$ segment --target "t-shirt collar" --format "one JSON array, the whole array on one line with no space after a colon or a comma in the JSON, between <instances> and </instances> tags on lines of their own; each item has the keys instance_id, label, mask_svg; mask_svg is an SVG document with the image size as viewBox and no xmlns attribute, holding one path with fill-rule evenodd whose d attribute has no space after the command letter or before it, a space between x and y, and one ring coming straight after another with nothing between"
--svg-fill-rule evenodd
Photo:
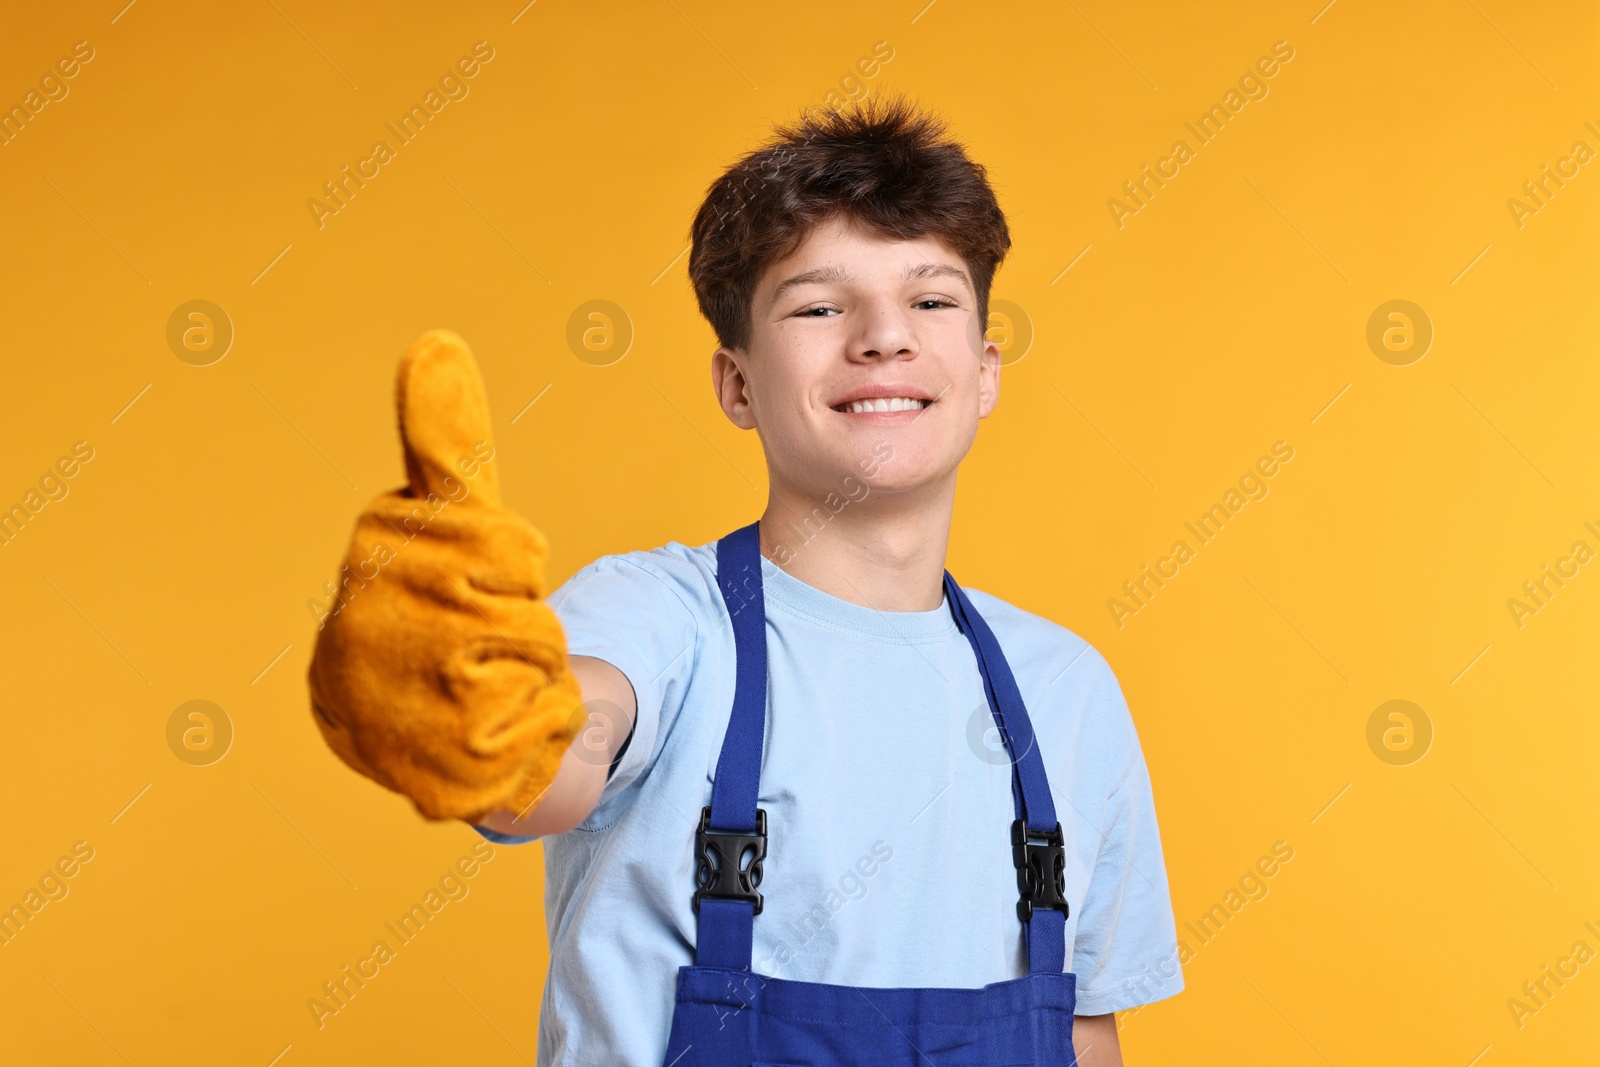
<instances>
[{"instance_id":1,"label":"t-shirt collar","mask_svg":"<svg viewBox=\"0 0 1600 1067\"><path fill-rule=\"evenodd\" d=\"M795 613L836 628L875 638L909 643L939 640L960 635L950 610L948 596L942 596L940 606L932 610L907 612L881 610L842 599L814 587L789 574L770 560L762 557L763 593L767 599Z\"/></svg>"}]
</instances>

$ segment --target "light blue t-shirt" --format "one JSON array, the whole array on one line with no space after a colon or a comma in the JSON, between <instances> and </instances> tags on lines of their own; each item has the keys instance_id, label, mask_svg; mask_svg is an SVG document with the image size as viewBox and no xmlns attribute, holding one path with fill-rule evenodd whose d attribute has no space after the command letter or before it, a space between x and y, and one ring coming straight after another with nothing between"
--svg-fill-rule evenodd
<instances>
[{"instance_id":1,"label":"light blue t-shirt","mask_svg":"<svg viewBox=\"0 0 1600 1067\"><path fill-rule=\"evenodd\" d=\"M768 846L753 944L753 971L778 978L859 986L978 986L1027 974L1009 832L1014 815L1010 764L997 735L972 648L946 604L924 612L882 612L808 586L762 558L769 658L768 707L758 803L767 813ZM734 637L716 579L716 541L604 556L576 573L548 598L563 625L570 653L606 659L629 677L639 702L635 732L591 816L569 833L544 838L550 967L543 995L538 1052L539 1067L584 1063L661 1067L669 1035L678 967L695 962L694 833L711 787L734 696ZM1077 1015L1098 1015L1156 1001L1182 990L1174 923L1148 773L1129 711L1109 665L1087 642L1057 624L963 585L1007 657L1031 718L1066 841L1067 969L1077 974ZM535 840L478 828L498 844Z\"/></svg>"}]
</instances>

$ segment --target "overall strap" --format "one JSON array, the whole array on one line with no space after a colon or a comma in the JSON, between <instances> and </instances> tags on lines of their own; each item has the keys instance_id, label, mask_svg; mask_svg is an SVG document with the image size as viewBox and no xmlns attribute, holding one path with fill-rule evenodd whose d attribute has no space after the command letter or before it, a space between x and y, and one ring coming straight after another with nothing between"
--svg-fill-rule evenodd
<instances>
[{"instance_id":1,"label":"overall strap","mask_svg":"<svg viewBox=\"0 0 1600 1067\"><path fill-rule=\"evenodd\" d=\"M749 970L752 956L753 917L761 911L762 899L758 890L766 848L765 812L757 808L767 700L767 644L758 523L750 523L717 542L717 580L733 626L736 658L735 696L712 787L711 803L704 808L696 838L698 927L696 965ZM1046 774L1019 688L993 633L947 570L943 587L955 622L974 648L990 707L1011 758L1015 821L1012 827L1013 854L1021 897L1018 906L1028 948L1030 972L1063 972L1065 956L1064 848Z\"/></svg>"},{"instance_id":2,"label":"overall strap","mask_svg":"<svg viewBox=\"0 0 1600 1067\"><path fill-rule=\"evenodd\" d=\"M710 803L703 812L697 840L697 880L696 907L699 914L696 965L749 969L752 954L753 916L760 911L761 897L754 887L759 884L766 840L764 812L756 811L767 702L767 644L758 523L752 523L720 539L717 544L717 580L732 623L736 650L736 684L732 711L717 764ZM743 860L747 850L754 853L747 866Z\"/></svg>"},{"instance_id":3,"label":"overall strap","mask_svg":"<svg viewBox=\"0 0 1600 1067\"><path fill-rule=\"evenodd\" d=\"M1024 926L1030 972L1062 973L1065 965L1065 924L1068 911L1064 894L1065 856L1064 842L1033 727L1011 669L990 627L948 571L944 575L945 593L958 626L973 647L985 685L986 694L1001 737L1011 758L1015 819L1012 828L1013 857L1021 896L1017 911ZM1031 843L1033 837L1044 837L1044 843Z\"/></svg>"}]
</instances>

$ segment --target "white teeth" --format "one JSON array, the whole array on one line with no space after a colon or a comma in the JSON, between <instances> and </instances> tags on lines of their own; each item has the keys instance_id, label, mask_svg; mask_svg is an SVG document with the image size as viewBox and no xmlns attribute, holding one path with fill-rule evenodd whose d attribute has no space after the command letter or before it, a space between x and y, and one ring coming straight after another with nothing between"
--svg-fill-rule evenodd
<instances>
[{"instance_id":1,"label":"white teeth","mask_svg":"<svg viewBox=\"0 0 1600 1067\"><path fill-rule=\"evenodd\" d=\"M906 410L919 410L927 406L931 401L905 397L893 397L853 401L846 405L846 411L850 413L879 412L890 412Z\"/></svg>"}]
</instances>

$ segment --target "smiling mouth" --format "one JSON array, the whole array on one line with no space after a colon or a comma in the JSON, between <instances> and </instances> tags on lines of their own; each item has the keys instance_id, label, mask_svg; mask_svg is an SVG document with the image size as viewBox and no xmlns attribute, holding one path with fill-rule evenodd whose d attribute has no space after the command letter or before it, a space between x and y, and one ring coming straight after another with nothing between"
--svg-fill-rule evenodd
<instances>
[{"instance_id":1,"label":"smiling mouth","mask_svg":"<svg viewBox=\"0 0 1600 1067\"><path fill-rule=\"evenodd\" d=\"M880 412L919 411L931 405L934 401L907 397L887 397L857 400L833 406L832 410L843 413L850 413L854 414Z\"/></svg>"}]
</instances>

